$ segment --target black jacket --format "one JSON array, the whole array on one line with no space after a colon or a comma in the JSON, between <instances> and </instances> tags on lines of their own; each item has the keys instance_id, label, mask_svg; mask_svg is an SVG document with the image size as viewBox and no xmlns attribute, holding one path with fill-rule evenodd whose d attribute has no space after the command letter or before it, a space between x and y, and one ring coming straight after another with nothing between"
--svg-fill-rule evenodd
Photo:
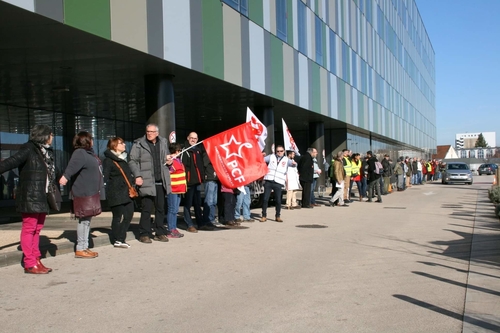
<instances>
[{"instance_id":1,"label":"black jacket","mask_svg":"<svg viewBox=\"0 0 500 333\"><path fill-rule=\"evenodd\" d=\"M218 179L217 175L213 166L205 150L203 150L204 177L204 181L217 181Z\"/></svg>"},{"instance_id":2,"label":"black jacket","mask_svg":"<svg viewBox=\"0 0 500 333\"><path fill-rule=\"evenodd\" d=\"M314 167L313 159L310 153L306 152L300 159L297 166L297 170L299 174L299 180L302 182L308 183L312 183L313 181Z\"/></svg>"},{"instance_id":3,"label":"black jacket","mask_svg":"<svg viewBox=\"0 0 500 333\"><path fill-rule=\"evenodd\" d=\"M128 186L121 172L114 162L117 162L125 174L128 178L129 182L133 187L134 183L134 178L127 161L120 158L109 150L106 150L103 155L107 158L103 160L103 169L104 181L106 185L106 198L110 207L126 204L133 200L129 197L129 191Z\"/></svg>"},{"instance_id":4,"label":"black jacket","mask_svg":"<svg viewBox=\"0 0 500 333\"><path fill-rule=\"evenodd\" d=\"M374 156L372 156L368 161L368 180L369 182L377 180L380 178L380 175L375 173L376 168L375 163L376 162L378 161L376 157Z\"/></svg>"},{"instance_id":5,"label":"black jacket","mask_svg":"<svg viewBox=\"0 0 500 333\"><path fill-rule=\"evenodd\" d=\"M204 179L203 152L198 146L191 147L187 140L185 143L185 147L190 147L189 149L182 153L181 160L185 167L186 171L186 175L187 185L190 186L197 185L202 183Z\"/></svg>"},{"instance_id":6,"label":"black jacket","mask_svg":"<svg viewBox=\"0 0 500 333\"><path fill-rule=\"evenodd\" d=\"M21 146L18 152L4 161L0 162L0 174L6 171L17 168L19 169L19 185L16 191L16 208L18 212L25 213L49 213L49 206L47 200L46 188L47 182L47 167L45 163L40 150L33 142L29 141Z\"/></svg>"},{"instance_id":7,"label":"black jacket","mask_svg":"<svg viewBox=\"0 0 500 333\"><path fill-rule=\"evenodd\" d=\"M392 176L393 172L393 169L390 164L389 160L388 160L385 158L384 158L381 163L383 167L383 177L388 177Z\"/></svg>"}]
</instances>

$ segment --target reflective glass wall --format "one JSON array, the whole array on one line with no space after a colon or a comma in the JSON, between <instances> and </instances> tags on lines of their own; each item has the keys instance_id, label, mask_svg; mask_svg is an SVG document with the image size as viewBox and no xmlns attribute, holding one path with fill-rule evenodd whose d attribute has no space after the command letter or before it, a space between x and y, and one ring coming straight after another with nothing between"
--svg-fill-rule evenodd
<instances>
[{"instance_id":1,"label":"reflective glass wall","mask_svg":"<svg viewBox=\"0 0 500 333\"><path fill-rule=\"evenodd\" d=\"M133 141L144 134L144 122L140 123L129 121L109 119L102 117L68 114L44 110L38 110L8 105L0 104L0 159L4 160L17 153L20 147L29 140L30 128L36 124L44 124L51 127L55 136L52 145L55 155L55 163L58 174L63 172L68 162L72 152L72 139L75 133L84 130L90 132L94 138L94 151L103 160L108 140L112 137L118 136L123 138L127 144L128 152ZM19 182L19 174L17 169L0 174L0 200L10 200L15 199L15 191Z\"/></svg>"}]
</instances>

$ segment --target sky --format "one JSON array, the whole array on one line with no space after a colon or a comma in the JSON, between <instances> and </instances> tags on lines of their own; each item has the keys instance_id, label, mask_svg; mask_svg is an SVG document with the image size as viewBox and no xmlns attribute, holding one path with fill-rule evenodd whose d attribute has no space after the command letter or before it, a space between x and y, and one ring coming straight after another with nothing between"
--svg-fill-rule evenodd
<instances>
[{"instance_id":1,"label":"sky","mask_svg":"<svg viewBox=\"0 0 500 333\"><path fill-rule=\"evenodd\" d=\"M435 85L436 97L436 106L437 145L454 145L455 134L464 133L496 132L496 143L487 142L491 146L499 146L500 122L500 0L415 0L434 50L436 79Z\"/></svg>"}]
</instances>

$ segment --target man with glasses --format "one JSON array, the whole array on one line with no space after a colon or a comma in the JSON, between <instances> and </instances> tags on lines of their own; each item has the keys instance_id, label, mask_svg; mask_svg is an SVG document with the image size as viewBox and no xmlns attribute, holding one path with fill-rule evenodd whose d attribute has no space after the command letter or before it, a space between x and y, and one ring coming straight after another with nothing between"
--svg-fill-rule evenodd
<instances>
[{"instance_id":1,"label":"man with glasses","mask_svg":"<svg viewBox=\"0 0 500 333\"><path fill-rule=\"evenodd\" d=\"M152 243L151 215L154 203L155 209L155 214L154 227L155 233L154 240L162 242L168 242L166 226L164 226L165 212L165 196L171 192L171 186L170 173L168 167L173 161L172 157L169 152L167 139L159 136L159 130L156 124L151 123L146 126L146 135L134 141L130 154L129 166L136 180L135 182L139 189L139 193L141 197L142 208L139 226L139 241L143 243Z\"/></svg>"},{"instance_id":2,"label":"man with glasses","mask_svg":"<svg viewBox=\"0 0 500 333\"><path fill-rule=\"evenodd\" d=\"M276 154L269 155L264 157L265 162L268 164L268 172L264 177L264 194L262 210L262 216L260 222L267 222L267 211L268 203L272 190L274 193L276 204L276 211L275 222L283 222L280 216L281 209L282 189L285 185L286 175L288 167L291 166L296 165L295 161L289 159L284 155L285 151L283 146L279 145L276 148Z\"/></svg>"},{"instance_id":3,"label":"man with glasses","mask_svg":"<svg viewBox=\"0 0 500 333\"><path fill-rule=\"evenodd\" d=\"M205 226L202 213L201 204L201 184L204 178L204 169L203 152L197 144L198 140L198 136L196 132L190 132L185 143L185 148L190 148L182 153L181 160L185 167L188 187L185 197L183 214L184 216L184 220L188 227L186 231L194 233L199 232L194 225L190 212L191 207L194 206L195 216L198 228L205 230L213 229L213 227Z\"/></svg>"}]
</instances>

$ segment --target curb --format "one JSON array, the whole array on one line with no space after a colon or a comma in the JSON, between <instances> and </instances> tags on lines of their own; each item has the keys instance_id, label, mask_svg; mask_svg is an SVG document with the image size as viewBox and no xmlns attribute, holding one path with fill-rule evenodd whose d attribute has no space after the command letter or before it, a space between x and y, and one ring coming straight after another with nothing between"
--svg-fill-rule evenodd
<instances>
[{"instance_id":1,"label":"curb","mask_svg":"<svg viewBox=\"0 0 500 333\"><path fill-rule=\"evenodd\" d=\"M50 243L40 247L40 251L42 255L42 258L53 257L60 255L69 253L73 253L75 249L75 242L69 240L56 244ZM19 250L15 250L0 254L0 267L4 267L19 264L17 265L22 265L23 252ZM100 235L102 236L91 237L90 243L93 244L93 248L109 245L112 245L109 239L109 235ZM131 240L136 238L135 234L131 231L127 231L127 239Z\"/></svg>"}]
</instances>

